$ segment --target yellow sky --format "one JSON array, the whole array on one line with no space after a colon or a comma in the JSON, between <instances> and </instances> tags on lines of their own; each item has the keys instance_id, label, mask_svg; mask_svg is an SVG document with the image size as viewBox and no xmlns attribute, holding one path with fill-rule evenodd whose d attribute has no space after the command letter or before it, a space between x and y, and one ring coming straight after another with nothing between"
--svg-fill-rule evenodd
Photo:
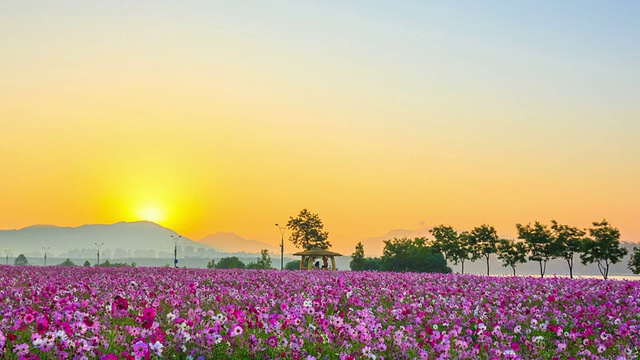
<instances>
[{"instance_id":1,"label":"yellow sky","mask_svg":"<svg viewBox=\"0 0 640 360\"><path fill-rule=\"evenodd\" d=\"M356 242L394 229L449 224L464 230L487 222L504 234L515 234L515 223L556 220L581 227L606 217L629 240L640 240L639 207L640 155L640 73L637 66L639 33L631 27L639 8L631 3L626 11L604 4L586 6L569 15L557 16L559 4L546 4L540 9L514 3L505 8L490 3L470 14L445 4L409 4L389 10L382 5L267 3L209 5L187 2L181 7L151 3L113 4L7 2L0 11L0 229L10 229L43 223L69 226L145 219L155 221L195 240L217 231L234 231L242 236L276 244L280 235L273 223L284 223L305 207L320 215L338 251L351 251ZM598 13L598 22L585 21Z\"/></svg>"}]
</instances>

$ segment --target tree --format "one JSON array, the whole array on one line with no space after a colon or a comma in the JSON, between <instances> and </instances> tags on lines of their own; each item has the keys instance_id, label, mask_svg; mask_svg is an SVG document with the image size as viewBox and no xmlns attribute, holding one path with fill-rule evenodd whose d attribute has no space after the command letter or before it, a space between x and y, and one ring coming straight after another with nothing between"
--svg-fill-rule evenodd
<instances>
[{"instance_id":1,"label":"tree","mask_svg":"<svg viewBox=\"0 0 640 360\"><path fill-rule=\"evenodd\" d=\"M578 228L560 224L555 220L551 220L551 229L553 233L553 237L555 242L555 255L566 260L569 268L570 278L573 278L574 255L581 252L583 247L583 242L586 232Z\"/></svg>"},{"instance_id":2,"label":"tree","mask_svg":"<svg viewBox=\"0 0 640 360\"><path fill-rule=\"evenodd\" d=\"M628 267L632 272L634 274L640 274L640 248L634 247L633 252L630 259L628 263Z\"/></svg>"},{"instance_id":3,"label":"tree","mask_svg":"<svg viewBox=\"0 0 640 360\"><path fill-rule=\"evenodd\" d=\"M460 263L461 265L461 273L464 274L464 265L465 261L470 259L470 252L468 232L464 232L460 235L450 226L439 225L428 231L434 236L435 240L433 244L434 250L442 252L447 261L451 261L456 265Z\"/></svg>"},{"instance_id":4,"label":"tree","mask_svg":"<svg viewBox=\"0 0 640 360\"><path fill-rule=\"evenodd\" d=\"M401 238L396 238L384 241L383 255L381 259L381 270L390 271L409 271L414 267L411 261L411 251L415 246L414 241L406 237Z\"/></svg>"},{"instance_id":5,"label":"tree","mask_svg":"<svg viewBox=\"0 0 640 360\"><path fill-rule=\"evenodd\" d=\"M457 246L459 235L451 226L440 225L432 228L428 231L434 236L435 240L433 243L434 248L442 253L447 261L452 261L451 257L455 247Z\"/></svg>"},{"instance_id":6,"label":"tree","mask_svg":"<svg viewBox=\"0 0 640 360\"><path fill-rule=\"evenodd\" d=\"M20 254L15 258L14 263L16 265L28 265L28 261L24 254Z\"/></svg>"},{"instance_id":7,"label":"tree","mask_svg":"<svg viewBox=\"0 0 640 360\"><path fill-rule=\"evenodd\" d=\"M368 271L376 271L380 270L381 264L381 258L377 257L368 257L364 259L363 269L361 270Z\"/></svg>"},{"instance_id":8,"label":"tree","mask_svg":"<svg viewBox=\"0 0 640 360\"><path fill-rule=\"evenodd\" d=\"M261 252L261 257L258 261L258 263L262 269L271 269L272 267L272 261L267 249L262 249Z\"/></svg>"},{"instance_id":9,"label":"tree","mask_svg":"<svg viewBox=\"0 0 640 360\"><path fill-rule=\"evenodd\" d=\"M88 267L92 266L91 265L89 261L87 260L86 260L83 265L83 266Z\"/></svg>"},{"instance_id":10,"label":"tree","mask_svg":"<svg viewBox=\"0 0 640 360\"><path fill-rule=\"evenodd\" d=\"M426 239L422 238L409 239L405 237L400 239L396 238L384 241L385 245L379 268L384 271L413 272L434 272L447 273L451 272L442 253L436 251L431 247L426 245Z\"/></svg>"},{"instance_id":11,"label":"tree","mask_svg":"<svg viewBox=\"0 0 640 360\"><path fill-rule=\"evenodd\" d=\"M303 209L296 218L291 217L287 224L287 228L289 228L291 232L289 240L298 248L302 247L305 250L309 250L315 248L324 249L328 249L331 245L328 240L328 232L323 231L324 226L318 215L310 212L306 209Z\"/></svg>"},{"instance_id":12,"label":"tree","mask_svg":"<svg viewBox=\"0 0 640 360\"><path fill-rule=\"evenodd\" d=\"M508 266L512 267L514 277L516 274L516 265L519 263L526 263L526 258L527 250L523 242L516 242L512 240L504 239L500 239L497 248L498 259L500 259L503 263L503 268Z\"/></svg>"},{"instance_id":13,"label":"tree","mask_svg":"<svg viewBox=\"0 0 640 360\"><path fill-rule=\"evenodd\" d=\"M485 224L474 228L468 235L468 240L470 245L472 256L472 260L475 260L484 257L487 265L487 275L490 275L489 258L490 254L496 253L497 249L497 245L499 238L494 227Z\"/></svg>"},{"instance_id":14,"label":"tree","mask_svg":"<svg viewBox=\"0 0 640 360\"><path fill-rule=\"evenodd\" d=\"M355 251L354 252L351 256L352 259L350 263L350 269L355 271L359 271L364 270L365 260L365 256L363 244L360 242L358 242L355 247Z\"/></svg>"},{"instance_id":15,"label":"tree","mask_svg":"<svg viewBox=\"0 0 640 360\"><path fill-rule=\"evenodd\" d=\"M60 265L63 266L75 266L75 263L68 258L67 259L63 261Z\"/></svg>"},{"instance_id":16,"label":"tree","mask_svg":"<svg viewBox=\"0 0 640 360\"><path fill-rule=\"evenodd\" d=\"M216 266L217 269L243 269L245 268L245 264L236 256L231 256L233 257L225 257L220 259Z\"/></svg>"},{"instance_id":17,"label":"tree","mask_svg":"<svg viewBox=\"0 0 640 360\"><path fill-rule=\"evenodd\" d=\"M299 270L300 268L300 260L293 260L295 261L291 261L286 264L285 265L285 269L288 270Z\"/></svg>"},{"instance_id":18,"label":"tree","mask_svg":"<svg viewBox=\"0 0 640 360\"><path fill-rule=\"evenodd\" d=\"M466 260L474 261L475 260L470 241L470 234L467 230L459 234L458 241L452 249L451 256L452 260L456 266L459 262L461 265L461 273L464 274L464 265Z\"/></svg>"},{"instance_id":19,"label":"tree","mask_svg":"<svg viewBox=\"0 0 640 360\"><path fill-rule=\"evenodd\" d=\"M539 262L539 265L541 277L545 275L547 262L551 259L556 256L555 243L553 235L547 226L537 221L532 225L530 224L525 225L515 224L518 232L518 238L523 239L530 254L528 259L530 260Z\"/></svg>"},{"instance_id":20,"label":"tree","mask_svg":"<svg viewBox=\"0 0 640 360\"><path fill-rule=\"evenodd\" d=\"M592 263L597 263L598 269L604 279L608 278L609 269L610 265L618 262L628 253L627 249L620 246L620 233L618 229L611 226L606 220L599 222L593 222L593 227L588 230L591 238L587 238L584 242L583 252L580 256L582 263L586 265Z\"/></svg>"},{"instance_id":21,"label":"tree","mask_svg":"<svg viewBox=\"0 0 640 360\"><path fill-rule=\"evenodd\" d=\"M259 258L256 262L252 262L248 264L247 264L246 268L249 269L271 269L272 267L271 258L269 254L267 249L262 249L261 252L261 258Z\"/></svg>"}]
</instances>

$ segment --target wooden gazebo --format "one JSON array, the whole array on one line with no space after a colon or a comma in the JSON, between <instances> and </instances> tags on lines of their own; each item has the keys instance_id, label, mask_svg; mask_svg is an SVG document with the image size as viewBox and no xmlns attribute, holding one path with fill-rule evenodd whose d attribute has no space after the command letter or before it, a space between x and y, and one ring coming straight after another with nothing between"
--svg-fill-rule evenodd
<instances>
[{"instance_id":1,"label":"wooden gazebo","mask_svg":"<svg viewBox=\"0 0 640 360\"><path fill-rule=\"evenodd\" d=\"M335 259L336 256L344 256L338 253L327 250L315 248L308 250L292 254L296 256L301 256L300 267L301 270L317 268L327 270L337 270ZM307 260L307 265L305 268L305 260ZM328 261L330 258L331 264L329 265Z\"/></svg>"}]
</instances>

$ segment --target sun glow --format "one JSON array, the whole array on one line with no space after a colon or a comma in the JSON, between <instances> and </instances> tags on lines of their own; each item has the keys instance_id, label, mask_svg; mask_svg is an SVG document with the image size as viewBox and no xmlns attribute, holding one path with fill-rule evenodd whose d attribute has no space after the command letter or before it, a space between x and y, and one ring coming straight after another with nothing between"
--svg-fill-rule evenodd
<instances>
[{"instance_id":1,"label":"sun glow","mask_svg":"<svg viewBox=\"0 0 640 360\"><path fill-rule=\"evenodd\" d=\"M165 210L161 208L156 206L147 206L139 209L136 214L139 219L149 221L156 223L161 223L166 219L166 215Z\"/></svg>"}]
</instances>

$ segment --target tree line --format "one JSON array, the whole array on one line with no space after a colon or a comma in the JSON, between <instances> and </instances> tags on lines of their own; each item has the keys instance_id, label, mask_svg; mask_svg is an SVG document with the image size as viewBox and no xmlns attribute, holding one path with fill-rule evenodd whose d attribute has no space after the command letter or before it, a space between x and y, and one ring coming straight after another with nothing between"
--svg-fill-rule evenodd
<instances>
[{"instance_id":1,"label":"tree line","mask_svg":"<svg viewBox=\"0 0 640 360\"><path fill-rule=\"evenodd\" d=\"M246 264L236 256L226 257L221 258L216 264L212 259L208 264L206 268L213 269L211 268L222 269L272 269L272 261L267 249L262 249L260 258L255 261L250 262Z\"/></svg>"},{"instance_id":2,"label":"tree line","mask_svg":"<svg viewBox=\"0 0 640 360\"><path fill-rule=\"evenodd\" d=\"M111 263L108 259L103 262L94 266L107 267L136 267L137 265L134 261L130 264L122 262L122 263L119 262ZM24 254L19 254L14 261L14 265L21 266L25 266L29 265L28 260ZM66 258L62 263L58 264L60 266L77 266L70 258ZM86 259L82 266L87 267L93 266Z\"/></svg>"},{"instance_id":3,"label":"tree line","mask_svg":"<svg viewBox=\"0 0 640 360\"><path fill-rule=\"evenodd\" d=\"M448 267L444 255L433 244L429 244L425 238L419 238L411 239L404 237L384 241L385 245L382 257L378 258L366 258L364 255L364 248L361 242L357 244L350 263L351 270L372 270L402 272L419 272L442 273L449 273L453 271Z\"/></svg>"},{"instance_id":4,"label":"tree line","mask_svg":"<svg viewBox=\"0 0 640 360\"><path fill-rule=\"evenodd\" d=\"M545 275L548 261L552 259L564 259L568 265L569 275L573 279L574 259L577 254L584 265L596 264L599 272L607 280L610 266L620 262L629 251L620 245L620 232L606 220L593 222L591 228L585 229L559 223L552 219L549 225L537 221L527 224L516 224L518 235L517 240L500 238L493 226L484 224L467 231L459 233L451 226L439 225L429 230L434 239L430 240L423 238L385 240L382 258L366 258L361 242L357 244L350 266L351 270L366 270L430 272L451 272L446 263L460 264L463 274L466 261L474 262L480 259L486 261L487 275L490 274L490 255L495 254L505 267L511 267L515 276L517 265L531 261L538 262L541 278ZM331 245L320 217L304 208L296 217L290 217L286 227L291 231L289 239L295 246L307 250L314 248L328 249ZM640 273L640 249L635 248L628 266L634 274Z\"/></svg>"},{"instance_id":5,"label":"tree line","mask_svg":"<svg viewBox=\"0 0 640 360\"><path fill-rule=\"evenodd\" d=\"M573 278L574 259L577 254L584 265L595 263L601 275L607 280L611 264L619 263L628 251L620 245L620 232L606 220L592 223L592 227L583 230L577 227L561 224L552 219L549 225L536 221L532 224L516 224L518 240L504 239L499 237L494 227L484 224L469 231L458 232L450 226L440 225L429 230L434 240L423 238L386 240L382 258L365 258L362 243L357 243L350 266L352 270L430 271L421 262L430 257L429 261L437 263L437 254L442 255L444 262L444 267L433 265L436 272L447 272L446 265L448 261L460 265L463 274L466 261L482 260L486 262L488 276L490 272L489 258L491 254L495 254L505 267L511 267L515 276L517 265L529 261L538 262L541 278L545 275L548 260L559 258L566 260L570 277ZM634 274L640 273L640 249L635 248L628 265Z\"/></svg>"}]
</instances>

